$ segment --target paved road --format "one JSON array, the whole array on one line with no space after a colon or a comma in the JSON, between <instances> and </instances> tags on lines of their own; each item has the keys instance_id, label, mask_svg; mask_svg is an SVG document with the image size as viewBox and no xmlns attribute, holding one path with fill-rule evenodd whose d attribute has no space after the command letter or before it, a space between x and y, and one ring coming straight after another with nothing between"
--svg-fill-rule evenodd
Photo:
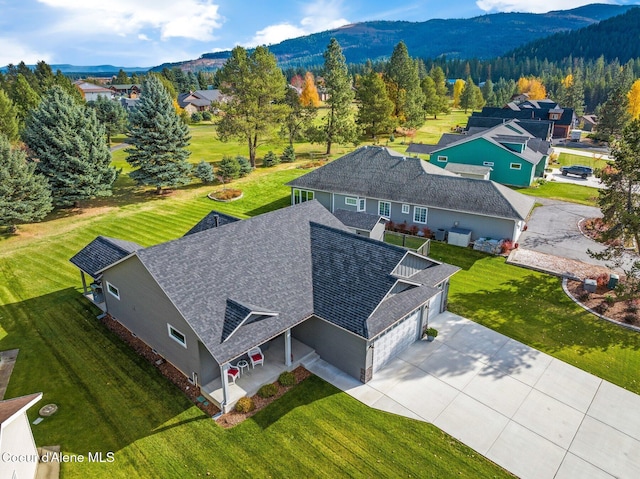
<instances>
[{"instance_id":1,"label":"paved road","mask_svg":"<svg viewBox=\"0 0 640 479\"><path fill-rule=\"evenodd\" d=\"M603 262L593 259L585 252L589 249L599 252L604 250L604 246L582 235L578 227L578 223L585 218L601 217L602 213L598 208L560 201L536 197L536 201L544 205L535 208L527 224L527 231L523 232L518 241L519 245L523 248L603 266Z\"/></svg>"},{"instance_id":2,"label":"paved road","mask_svg":"<svg viewBox=\"0 0 640 479\"><path fill-rule=\"evenodd\" d=\"M608 382L466 319L447 312L440 315L429 323L440 331L434 342L417 341L375 375L373 380L364 385L320 359L306 366L314 373L371 407L423 421L430 422L523 479L595 479L615 477L633 479L640 477L640 397Z\"/></svg>"}]
</instances>

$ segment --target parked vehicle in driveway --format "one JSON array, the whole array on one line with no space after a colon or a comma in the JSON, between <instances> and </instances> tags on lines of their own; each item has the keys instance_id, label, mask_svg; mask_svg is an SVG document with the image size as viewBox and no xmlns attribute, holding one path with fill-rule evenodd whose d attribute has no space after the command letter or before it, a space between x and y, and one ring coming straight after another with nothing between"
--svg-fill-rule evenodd
<instances>
[{"instance_id":1,"label":"parked vehicle in driveway","mask_svg":"<svg viewBox=\"0 0 640 479\"><path fill-rule=\"evenodd\" d=\"M569 174L576 175L581 177L585 179L593 175L593 169L590 167L582 165L573 165L569 166L565 166L561 167L561 172L563 176L567 176Z\"/></svg>"}]
</instances>

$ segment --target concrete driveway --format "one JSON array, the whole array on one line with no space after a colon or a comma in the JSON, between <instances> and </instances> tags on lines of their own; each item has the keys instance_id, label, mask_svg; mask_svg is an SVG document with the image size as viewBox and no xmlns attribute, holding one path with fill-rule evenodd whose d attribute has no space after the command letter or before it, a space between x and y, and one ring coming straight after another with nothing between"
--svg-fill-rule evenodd
<instances>
[{"instance_id":1,"label":"concrete driveway","mask_svg":"<svg viewBox=\"0 0 640 479\"><path fill-rule=\"evenodd\" d=\"M544 204L535 208L527 224L527 231L523 232L518 241L519 247L593 264L604 266L604 262L593 259L585 252L589 249L597 252L604 250L604 246L582 235L578 227L578 223L585 218L601 217L602 213L599 208L543 198L536 198L536 202Z\"/></svg>"},{"instance_id":2,"label":"concrete driveway","mask_svg":"<svg viewBox=\"0 0 640 479\"><path fill-rule=\"evenodd\" d=\"M367 384L362 384L321 360L307 365L309 370L366 404L377 409L432 423L506 469L524 479L624 478L637 479L640 474L640 397L590 374L466 319L447 312L440 315L429 323L440 331L434 342L418 341L393 360Z\"/></svg>"},{"instance_id":3,"label":"concrete driveway","mask_svg":"<svg viewBox=\"0 0 640 479\"><path fill-rule=\"evenodd\" d=\"M559 168L554 168L551 172L546 174L545 178L550 181L561 183L567 183L574 184L596 188L602 188L603 186L599 178L594 175L584 179L578 176L574 175L569 175L563 176ZM596 194L594 192L594 197Z\"/></svg>"}]
</instances>

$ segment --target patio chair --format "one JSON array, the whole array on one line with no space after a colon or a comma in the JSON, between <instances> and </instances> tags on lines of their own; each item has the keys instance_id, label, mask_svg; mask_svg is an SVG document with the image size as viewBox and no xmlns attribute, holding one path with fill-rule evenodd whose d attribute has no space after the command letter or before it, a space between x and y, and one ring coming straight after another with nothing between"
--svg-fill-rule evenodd
<instances>
[{"instance_id":1,"label":"patio chair","mask_svg":"<svg viewBox=\"0 0 640 479\"><path fill-rule=\"evenodd\" d=\"M264 365L264 356L260 348L259 347L255 347L248 352L248 355L252 365L252 368L255 368L256 365Z\"/></svg>"},{"instance_id":2,"label":"patio chair","mask_svg":"<svg viewBox=\"0 0 640 479\"><path fill-rule=\"evenodd\" d=\"M229 380L234 384L235 384L236 379L239 377L240 373L240 369L235 366L231 365L227 371L227 375Z\"/></svg>"}]
</instances>

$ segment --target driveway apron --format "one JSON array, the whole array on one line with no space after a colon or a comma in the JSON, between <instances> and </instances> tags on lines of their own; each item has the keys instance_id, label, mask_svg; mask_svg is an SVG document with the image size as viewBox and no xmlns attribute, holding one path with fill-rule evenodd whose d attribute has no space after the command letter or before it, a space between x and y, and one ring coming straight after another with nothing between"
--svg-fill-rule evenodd
<instances>
[{"instance_id":1,"label":"driveway apron","mask_svg":"<svg viewBox=\"0 0 640 479\"><path fill-rule=\"evenodd\" d=\"M640 396L464 318L446 311L429 322L440 332L434 342L417 341L390 362L368 384L363 384L321 360L306 365L311 371L369 406L389 412L432 423L522 479L621 478L637 479L640 475Z\"/></svg>"}]
</instances>

